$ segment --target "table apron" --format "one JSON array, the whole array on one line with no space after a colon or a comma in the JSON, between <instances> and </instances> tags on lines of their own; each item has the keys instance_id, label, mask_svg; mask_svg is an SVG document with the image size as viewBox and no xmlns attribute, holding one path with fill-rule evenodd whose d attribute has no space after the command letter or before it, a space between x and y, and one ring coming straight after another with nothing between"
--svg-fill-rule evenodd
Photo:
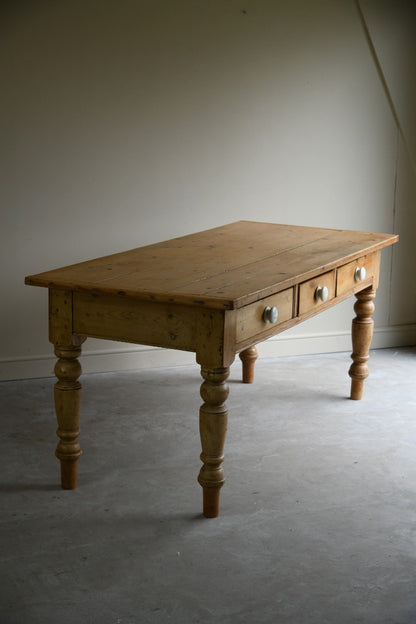
<instances>
[{"instance_id":1,"label":"table apron","mask_svg":"<svg viewBox=\"0 0 416 624\"><path fill-rule=\"evenodd\" d=\"M145 344L188 351L195 351L195 325L196 321L195 308L174 304L146 301L86 293L73 293L73 329L74 333L95 337L132 343Z\"/></svg>"},{"instance_id":2,"label":"table apron","mask_svg":"<svg viewBox=\"0 0 416 624\"><path fill-rule=\"evenodd\" d=\"M50 341L56 344L70 344L72 335L85 336L187 351L195 352L199 363L212 366L229 366L238 352L281 332L329 308L360 290L371 286L377 288L380 252L376 252L343 265L310 280L302 281L290 288L236 310L219 310L182 304L143 300L90 292L85 292L50 290ZM265 306L277 306L279 313L277 324L265 323L262 319L262 311ZM314 290L321 282L328 287L328 300L322 302L313 298ZM356 282L353 277L356 266L360 266L364 260L367 267L367 274L363 282Z\"/></svg>"},{"instance_id":3,"label":"table apron","mask_svg":"<svg viewBox=\"0 0 416 624\"><path fill-rule=\"evenodd\" d=\"M72 332L78 335L194 352L198 362L206 366L230 366L235 356L234 342L233 338L235 331L233 326L234 316L223 310L202 308L178 304L129 299L116 296L73 292Z\"/></svg>"}]
</instances>

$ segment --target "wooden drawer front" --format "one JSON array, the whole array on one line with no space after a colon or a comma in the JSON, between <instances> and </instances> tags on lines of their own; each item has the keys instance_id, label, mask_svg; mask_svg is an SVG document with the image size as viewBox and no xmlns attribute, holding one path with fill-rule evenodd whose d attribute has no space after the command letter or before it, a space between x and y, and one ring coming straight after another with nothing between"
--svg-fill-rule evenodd
<instances>
[{"instance_id":1,"label":"wooden drawer front","mask_svg":"<svg viewBox=\"0 0 416 624\"><path fill-rule=\"evenodd\" d=\"M291 288L251 304L238 310L236 332L236 342L238 343L257 334L271 329L292 318L293 314L293 288ZM266 307L276 307L278 311L278 317L275 323L267 322L263 320L263 314Z\"/></svg>"},{"instance_id":2,"label":"wooden drawer front","mask_svg":"<svg viewBox=\"0 0 416 624\"><path fill-rule=\"evenodd\" d=\"M371 282L374 276L377 264L376 259L376 254L372 254L362 257L343 266L338 269L337 280L337 296L345 293L364 283ZM357 268L364 268L366 273L366 277L362 280L356 279L355 274Z\"/></svg>"},{"instance_id":3,"label":"wooden drawer front","mask_svg":"<svg viewBox=\"0 0 416 624\"><path fill-rule=\"evenodd\" d=\"M331 271L301 284L299 288L299 316L315 310L326 303L316 297L316 292L319 287L328 289L328 296L325 302L327 302L333 299L335 295L335 271Z\"/></svg>"}]
</instances>

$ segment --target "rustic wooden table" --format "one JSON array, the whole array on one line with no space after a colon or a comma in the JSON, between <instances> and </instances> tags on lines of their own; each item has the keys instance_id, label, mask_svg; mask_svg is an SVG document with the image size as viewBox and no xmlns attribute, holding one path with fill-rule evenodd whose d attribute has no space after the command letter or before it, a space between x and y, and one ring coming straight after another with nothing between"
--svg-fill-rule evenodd
<instances>
[{"instance_id":1,"label":"rustic wooden table","mask_svg":"<svg viewBox=\"0 0 416 624\"><path fill-rule=\"evenodd\" d=\"M201 387L200 430L203 463L198 479L203 489L203 512L206 517L216 517L219 512L219 494L225 480L222 464L227 422L227 380L231 363L239 352L243 365L243 381L251 383L256 356L256 344L332 306L355 293L356 299L352 332L351 399L360 399L368 372L367 362L373 327L373 301L378 283L381 249L396 242L398 237L393 235L241 221L213 229L27 277L26 284L47 287L49 291L49 337L58 359L56 366L55 402L59 441L56 452L61 464L61 482L64 489L75 489L77 480L77 461L82 452L78 441L81 394L79 358L82 344L88 336L195 352L204 382Z\"/></svg>"}]
</instances>

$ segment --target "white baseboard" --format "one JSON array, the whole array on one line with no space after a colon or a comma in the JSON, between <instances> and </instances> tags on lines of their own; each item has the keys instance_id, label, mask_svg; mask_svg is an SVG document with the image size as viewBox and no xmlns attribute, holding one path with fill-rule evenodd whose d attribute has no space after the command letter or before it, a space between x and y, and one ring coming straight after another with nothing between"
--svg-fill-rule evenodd
<instances>
[{"instance_id":1,"label":"white baseboard","mask_svg":"<svg viewBox=\"0 0 416 624\"><path fill-rule=\"evenodd\" d=\"M81 359L83 373L94 373L178 366L195 364L195 354L191 353L150 347L124 345L119 349L96 351L84 350ZM351 351L351 336L350 331L306 334L290 334L290 330L258 345L259 357L274 357ZM42 355L29 358L22 357L0 360L0 381L48 377L52 376L56 358L52 355ZM416 324L409 325L375 328L371 349L411 346L416 344Z\"/></svg>"},{"instance_id":2,"label":"white baseboard","mask_svg":"<svg viewBox=\"0 0 416 624\"><path fill-rule=\"evenodd\" d=\"M271 357L327 353L351 351L351 331L304 334L298 334L290 335L290 330L258 345L259 357ZM375 328L371 345L372 349L412 346L416 344L416 324L408 325L383 327Z\"/></svg>"}]
</instances>

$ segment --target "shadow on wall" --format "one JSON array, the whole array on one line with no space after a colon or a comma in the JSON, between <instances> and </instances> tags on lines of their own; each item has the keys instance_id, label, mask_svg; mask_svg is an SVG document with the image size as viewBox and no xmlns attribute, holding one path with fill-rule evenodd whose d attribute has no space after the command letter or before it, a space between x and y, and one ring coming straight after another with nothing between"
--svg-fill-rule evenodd
<instances>
[{"instance_id":1,"label":"shadow on wall","mask_svg":"<svg viewBox=\"0 0 416 624\"><path fill-rule=\"evenodd\" d=\"M416 5L406 0L393 1L357 0L357 4L377 70L385 92L397 130L397 144L395 170L393 230L400 235L400 249L392 249L391 283L390 296L391 306L390 321L393 325L414 323L416 319L416 288L414 272L407 269L415 264L415 252L413 242L416 230L416 212L414 208L416 193L416 86L414 78L416 74ZM399 295L403 292L407 292L407 302Z\"/></svg>"}]
</instances>

